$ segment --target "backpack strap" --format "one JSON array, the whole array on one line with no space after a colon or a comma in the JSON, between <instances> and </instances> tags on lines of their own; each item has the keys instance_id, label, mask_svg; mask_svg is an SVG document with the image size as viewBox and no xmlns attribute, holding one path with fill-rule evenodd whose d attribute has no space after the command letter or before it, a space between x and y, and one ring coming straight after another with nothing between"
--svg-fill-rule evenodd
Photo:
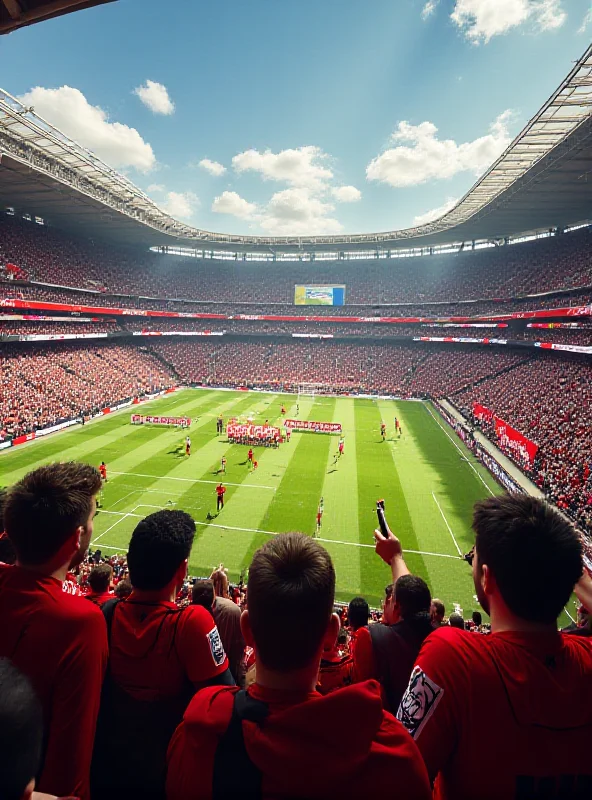
<instances>
[{"instance_id":1,"label":"backpack strap","mask_svg":"<svg viewBox=\"0 0 592 800\"><path fill-rule=\"evenodd\" d=\"M246 749L243 730L243 720L262 723L268 715L269 711L267 704L250 697L245 690L239 690L234 697L232 716L227 729L221 738L215 753L213 773L212 800L226 800L230 797L240 797L244 800L262 800L262 773L250 759Z\"/></svg>"}]
</instances>

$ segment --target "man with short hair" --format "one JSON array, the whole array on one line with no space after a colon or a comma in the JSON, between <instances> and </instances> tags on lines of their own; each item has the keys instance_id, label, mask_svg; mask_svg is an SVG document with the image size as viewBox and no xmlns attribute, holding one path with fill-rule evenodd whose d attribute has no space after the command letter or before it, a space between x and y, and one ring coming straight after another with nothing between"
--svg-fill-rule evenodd
<instances>
[{"instance_id":1,"label":"man with short hair","mask_svg":"<svg viewBox=\"0 0 592 800\"><path fill-rule=\"evenodd\" d=\"M110 630L110 658L93 759L93 800L123 794L148 800L163 798L166 767L166 749L189 701L196 691L207 685L233 684L220 636L210 613L200 605L190 605L180 610L174 601L187 576L187 565L195 534L195 522L187 513L179 510L161 510L140 521L132 534L127 559L133 593L123 602L114 601L103 608ZM113 723L114 718L126 720L121 732Z\"/></svg>"},{"instance_id":2,"label":"man with short hair","mask_svg":"<svg viewBox=\"0 0 592 800\"><path fill-rule=\"evenodd\" d=\"M0 656L8 657L30 680L42 704L45 724L45 746L43 763L39 776L39 791L62 795L74 795L86 800L89 796L89 771L102 683L108 652L105 621L99 609L81 597L72 596L63 591L62 584L69 569L79 565L87 553L93 530L93 520L101 480L97 469L86 464L72 462L46 465L31 472L9 490L4 515L6 531L16 551L16 566L0 565Z\"/></svg>"},{"instance_id":3,"label":"man with short hair","mask_svg":"<svg viewBox=\"0 0 592 800\"><path fill-rule=\"evenodd\" d=\"M351 600L348 607L348 622L353 634L362 628L367 627L370 616L370 610L367 601L362 597L357 596Z\"/></svg>"},{"instance_id":4,"label":"man with short hair","mask_svg":"<svg viewBox=\"0 0 592 800\"><path fill-rule=\"evenodd\" d=\"M255 553L249 572L249 606L240 619L246 642L256 650L256 679L246 692L235 689L203 689L191 702L171 742L168 757L167 799L188 800L245 796L267 798L372 797L393 796L393 790L402 798L427 800L431 796L425 768L407 734L382 707L379 685L372 681L342 688L323 697L315 689L323 649L335 643L340 619L333 613L335 573L329 554L315 541L304 534L290 533L271 538Z\"/></svg>"},{"instance_id":5,"label":"man with short hair","mask_svg":"<svg viewBox=\"0 0 592 800\"><path fill-rule=\"evenodd\" d=\"M432 625L435 628L442 626L445 614L445 606L443 602L439 599L433 597L430 609L430 614Z\"/></svg>"},{"instance_id":6,"label":"man with short hair","mask_svg":"<svg viewBox=\"0 0 592 800\"><path fill-rule=\"evenodd\" d=\"M432 780L436 780L435 797L455 800L534 797L571 798L592 796L592 762L589 755L592 732L592 707L589 700L592 683L592 644L590 639L559 634L556 621L583 572L582 545L574 527L544 501L525 495L511 494L488 498L475 504L473 526L476 536L472 565L475 588L481 606L491 619L491 636L481 636L443 626L426 640L419 654L398 715L418 743ZM483 771L482 753L486 753L492 768Z\"/></svg>"},{"instance_id":7,"label":"man with short hair","mask_svg":"<svg viewBox=\"0 0 592 800\"><path fill-rule=\"evenodd\" d=\"M212 613L215 598L214 585L211 579L201 579L195 581L192 588L192 604L202 606Z\"/></svg>"},{"instance_id":8,"label":"man with short hair","mask_svg":"<svg viewBox=\"0 0 592 800\"><path fill-rule=\"evenodd\" d=\"M448 622L450 627L456 628L461 630L465 630L465 622L463 616L458 612L454 612L449 616L449 620Z\"/></svg>"},{"instance_id":9,"label":"man with short hair","mask_svg":"<svg viewBox=\"0 0 592 800\"><path fill-rule=\"evenodd\" d=\"M113 594L109 591L113 575L113 570L110 564L104 563L93 568L88 577L88 582L92 591L86 595L86 599L92 602L100 608L107 602L113 598Z\"/></svg>"},{"instance_id":10,"label":"man with short hair","mask_svg":"<svg viewBox=\"0 0 592 800\"><path fill-rule=\"evenodd\" d=\"M431 598L429 588L423 579L416 575L406 574L398 578L385 602L382 625L373 625L369 627L369 636L358 640L354 652L356 666L354 675L357 681L376 678L382 686L385 708L395 713L406 689L416 657L424 640L433 630L430 618Z\"/></svg>"}]
</instances>

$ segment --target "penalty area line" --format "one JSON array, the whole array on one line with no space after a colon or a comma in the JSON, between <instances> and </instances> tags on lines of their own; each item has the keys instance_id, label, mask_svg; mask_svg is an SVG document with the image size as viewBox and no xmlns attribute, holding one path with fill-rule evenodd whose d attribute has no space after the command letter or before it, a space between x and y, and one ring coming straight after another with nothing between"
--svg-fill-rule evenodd
<instances>
[{"instance_id":1,"label":"penalty area line","mask_svg":"<svg viewBox=\"0 0 592 800\"><path fill-rule=\"evenodd\" d=\"M276 487L263 485L240 483L232 483L222 480L214 481L216 480L196 479L171 476L163 476L125 472L118 472L112 471L111 474L116 475L121 475L148 478L152 479L156 481L161 480L171 480L184 482L209 484L213 485L217 485L221 482L228 486L261 489L276 491ZM143 491L140 487L137 491Z\"/></svg>"},{"instance_id":2,"label":"penalty area line","mask_svg":"<svg viewBox=\"0 0 592 800\"><path fill-rule=\"evenodd\" d=\"M213 523L196 521L196 525L202 527L209 527L223 530L262 534L270 536L275 536L280 535L280 532L268 531L264 530L225 525L217 523ZM315 537L315 540L320 542L345 546L361 548L375 548L375 544L370 544L355 542L350 542L325 538ZM102 508L100 513L116 515L123 517L92 542L94 544L125 517L143 518L144 515L132 512L127 513L114 511L102 510ZM404 553L445 558L450 559L458 560L458 557L454 555L437 553L429 551L408 550L404 548ZM108 548L117 550L121 548Z\"/></svg>"}]
</instances>

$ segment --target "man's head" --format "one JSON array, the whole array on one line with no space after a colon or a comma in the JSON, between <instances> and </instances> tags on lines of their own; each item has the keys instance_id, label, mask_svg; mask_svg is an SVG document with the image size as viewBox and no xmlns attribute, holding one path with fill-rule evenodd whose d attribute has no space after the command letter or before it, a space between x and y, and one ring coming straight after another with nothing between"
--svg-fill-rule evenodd
<instances>
[{"instance_id":1,"label":"man's head","mask_svg":"<svg viewBox=\"0 0 592 800\"><path fill-rule=\"evenodd\" d=\"M463 630L465 629L464 618L459 612L455 612L450 615L449 620L449 626L457 628Z\"/></svg>"},{"instance_id":2,"label":"man's head","mask_svg":"<svg viewBox=\"0 0 592 800\"><path fill-rule=\"evenodd\" d=\"M369 606L366 600L361 597L355 597L350 602L348 608L348 618L350 626L355 630L367 626L370 614Z\"/></svg>"},{"instance_id":3,"label":"man's head","mask_svg":"<svg viewBox=\"0 0 592 800\"><path fill-rule=\"evenodd\" d=\"M473 575L477 596L482 607L488 614L492 605L503 606L516 617L530 622L547 624L554 623L570 596L583 571L582 546L576 529L555 510L542 500L521 494L507 494L486 499L477 503L474 509L473 526L476 536L473 563Z\"/></svg>"},{"instance_id":4,"label":"man's head","mask_svg":"<svg viewBox=\"0 0 592 800\"><path fill-rule=\"evenodd\" d=\"M120 580L115 587L114 592L116 597L121 600L125 599L130 596L133 590L130 580L127 578L123 578L125 579Z\"/></svg>"},{"instance_id":5,"label":"man's head","mask_svg":"<svg viewBox=\"0 0 592 800\"><path fill-rule=\"evenodd\" d=\"M392 624L401 619L408 620L419 615L430 616L431 596L429 588L423 579L415 575L403 575L395 583L391 594L385 603L384 620L387 624Z\"/></svg>"},{"instance_id":6,"label":"man's head","mask_svg":"<svg viewBox=\"0 0 592 800\"><path fill-rule=\"evenodd\" d=\"M240 620L246 642L256 648L258 660L269 670L288 672L311 666L318 666L325 641L334 644L339 628L339 618L332 614L335 589L335 573L331 559L326 550L308 536L298 533L288 533L273 537L254 554L249 573L248 594L248 609Z\"/></svg>"},{"instance_id":7,"label":"man's head","mask_svg":"<svg viewBox=\"0 0 592 800\"><path fill-rule=\"evenodd\" d=\"M482 616L481 612L477 611L473 611L472 614L472 621L474 625L478 626L478 627L482 625Z\"/></svg>"},{"instance_id":8,"label":"man's head","mask_svg":"<svg viewBox=\"0 0 592 800\"><path fill-rule=\"evenodd\" d=\"M182 586L187 573L187 564L195 534L195 522L187 513L179 510L162 510L148 516L137 525L132 535L127 558L131 583L135 589L145 591L158 591L168 587L177 589Z\"/></svg>"},{"instance_id":9,"label":"man's head","mask_svg":"<svg viewBox=\"0 0 592 800\"><path fill-rule=\"evenodd\" d=\"M195 582L192 589L192 605L200 605L210 611L214 603L215 596L214 589L214 585L212 580L201 579Z\"/></svg>"},{"instance_id":10,"label":"man's head","mask_svg":"<svg viewBox=\"0 0 592 800\"><path fill-rule=\"evenodd\" d=\"M41 763L43 728L43 723L41 707L29 681L8 659L0 659L0 797L4 800L28 800L34 788L34 779Z\"/></svg>"},{"instance_id":11,"label":"man's head","mask_svg":"<svg viewBox=\"0 0 592 800\"><path fill-rule=\"evenodd\" d=\"M77 462L48 464L29 473L9 490L4 511L5 529L16 550L18 562L26 566L37 566L50 565L55 568L65 565L73 567L81 563L89 547L93 529L93 518L96 508L96 496L100 490L101 480L98 471L90 465Z\"/></svg>"},{"instance_id":12,"label":"man's head","mask_svg":"<svg viewBox=\"0 0 592 800\"><path fill-rule=\"evenodd\" d=\"M88 577L88 582L93 593L98 594L103 594L108 592L112 578L113 570L109 564L103 563L93 568Z\"/></svg>"},{"instance_id":13,"label":"man's head","mask_svg":"<svg viewBox=\"0 0 592 800\"><path fill-rule=\"evenodd\" d=\"M443 621L445 614L445 607L443 602L439 599L433 599L431 603L430 611L430 615L432 623L436 625L441 625Z\"/></svg>"}]
</instances>

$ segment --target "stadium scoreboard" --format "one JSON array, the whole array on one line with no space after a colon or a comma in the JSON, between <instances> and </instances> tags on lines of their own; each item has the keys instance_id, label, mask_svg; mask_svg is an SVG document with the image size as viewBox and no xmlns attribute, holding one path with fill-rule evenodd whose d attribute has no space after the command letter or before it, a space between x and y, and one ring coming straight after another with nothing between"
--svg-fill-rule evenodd
<instances>
[{"instance_id":1,"label":"stadium scoreboard","mask_svg":"<svg viewBox=\"0 0 592 800\"><path fill-rule=\"evenodd\" d=\"M296 285L294 304L299 305L343 306L345 303L345 285Z\"/></svg>"}]
</instances>

